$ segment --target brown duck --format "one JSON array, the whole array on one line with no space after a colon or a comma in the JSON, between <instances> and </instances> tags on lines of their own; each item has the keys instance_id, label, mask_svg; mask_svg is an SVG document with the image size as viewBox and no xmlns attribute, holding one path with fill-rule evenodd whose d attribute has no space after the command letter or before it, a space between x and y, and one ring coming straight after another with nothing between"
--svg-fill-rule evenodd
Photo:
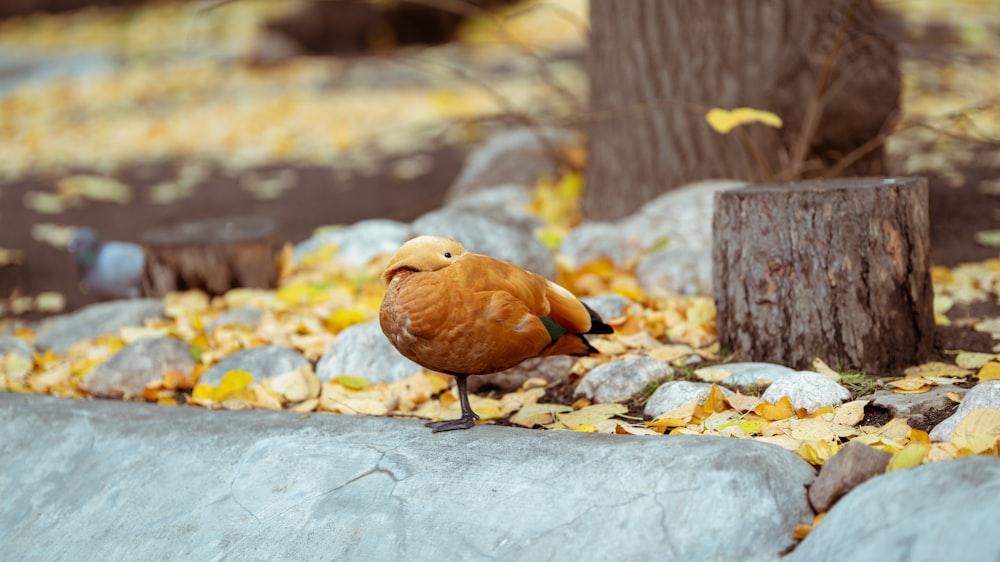
<instances>
[{"instance_id":1,"label":"brown duck","mask_svg":"<svg viewBox=\"0 0 1000 562\"><path fill-rule=\"evenodd\" d=\"M441 237L421 236L406 242L390 261L381 277L388 287L380 311L380 325L385 335L401 354L428 369L456 377L462 413L461 418L425 424L435 432L471 428L478 418L469 404L466 383L466 376L493 373L510 368L529 358L554 355L588 355L597 352L582 334L608 334L614 332L600 317L565 288L511 263L467 251L456 241Z\"/></svg>"}]
</instances>

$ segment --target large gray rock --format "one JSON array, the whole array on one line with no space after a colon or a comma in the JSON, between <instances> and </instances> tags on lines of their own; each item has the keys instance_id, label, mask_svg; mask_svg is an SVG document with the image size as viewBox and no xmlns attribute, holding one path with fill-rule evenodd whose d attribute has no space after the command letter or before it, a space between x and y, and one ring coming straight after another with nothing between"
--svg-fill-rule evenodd
<instances>
[{"instance_id":1,"label":"large gray rock","mask_svg":"<svg viewBox=\"0 0 1000 562\"><path fill-rule=\"evenodd\" d=\"M229 310L221 314L212 321L206 327L206 332L212 332L217 328L222 326L233 325L241 326L250 329L254 329L265 312L261 309L250 306Z\"/></svg>"},{"instance_id":2,"label":"large gray rock","mask_svg":"<svg viewBox=\"0 0 1000 562\"><path fill-rule=\"evenodd\" d=\"M743 362L741 363L730 363L697 369L693 374L697 377L708 382L721 382L728 385L745 386L756 385L766 385L795 374L796 370L777 364L762 362Z\"/></svg>"},{"instance_id":3,"label":"large gray rock","mask_svg":"<svg viewBox=\"0 0 1000 562\"><path fill-rule=\"evenodd\" d=\"M707 180L688 184L667 192L648 202L637 212L620 220L619 224L628 235L634 237L643 248L649 249L667 241L667 247L679 247L702 252L710 263L712 252L712 223L714 212L714 197L716 192L745 185L746 182L731 180Z\"/></svg>"},{"instance_id":4,"label":"large gray rock","mask_svg":"<svg viewBox=\"0 0 1000 562\"><path fill-rule=\"evenodd\" d=\"M19 338L12 336L0 336L0 356L6 355L7 353L14 352L28 360L32 359L34 352L32 345Z\"/></svg>"},{"instance_id":5,"label":"large gray rock","mask_svg":"<svg viewBox=\"0 0 1000 562\"><path fill-rule=\"evenodd\" d=\"M676 245L669 245L665 249L643 256L636 265L635 274L642 289L650 295L668 295L672 293L678 293L686 295L712 294L712 274L711 249L707 258L703 250Z\"/></svg>"},{"instance_id":6,"label":"large gray rock","mask_svg":"<svg viewBox=\"0 0 1000 562\"><path fill-rule=\"evenodd\" d=\"M40 334L35 343L38 348L44 351L51 350L58 354L62 354L73 344L79 341L91 339L102 334L112 334L127 326L142 326L146 319L164 317L164 307L161 301L153 299L132 299L93 304L70 314L56 317L45 323Z\"/></svg>"},{"instance_id":7,"label":"large gray rock","mask_svg":"<svg viewBox=\"0 0 1000 562\"><path fill-rule=\"evenodd\" d=\"M506 184L484 189L450 202L446 208L451 212L469 213L486 217L498 223L513 227L526 232L530 232L542 225L542 221L537 217L528 213L527 209L533 200L532 189L524 185Z\"/></svg>"},{"instance_id":8,"label":"large gray rock","mask_svg":"<svg viewBox=\"0 0 1000 562\"><path fill-rule=\"evenodd\" d=\"M605 294L607 295L591 296L582 298L581 301L599 314L602 319L606 321L616 318L623 315L628 305L634 302L620 295L612 294Z\"/></svg>"},{"instance_id":9,"label":"large gray rock","mask_svg":"<svg viewBox=\"0 0 1000 562\"><path fill-rule=\"evenodd\" d=\"M574 395L582 395L598 403L615 402L625 400L641 392L651 383L657 382L673 374L673 369L667 364L651 357L639 357L607 363L596 367L585 375L579 382Z\"/></svg>"},{"instance_id":10,"label":"large gray rock","mask_svg":"<svg viewBox=\"0 0 1000 562\"><path fill-rule=\"evenodd\" d=\"M5 467L0 482L0 541L9 560L430 560L434 559L579 561L584 560L774 560L793 544L792 527L813 519L805 494L814 470L795 455L772 445L699 436L643 437L542 431L492 426L434 435L418 421L389 418L294 414L256 410L234 412L105 401L70 401L41 396L0 393L0 439ZM865 530L875 534L893 519L882 519ZM846 534L830 552L843 553ZM951 517L970 508L964 505L946 513ZM980 513L981 526L993 525L992 519ZM942 537L928 530L927 541ZM964 485L966 494L980 491Z\"/></svg>"},{"instance_id":11,"label":"large gray rock","mask_svg":"<svg viewBox=\"0 0 1000 562\"><path fill-rule=\"evenodd\" d=\"M1000 410L1000 380L992 380L979 383L966 394L959 407L953 415L944 420L931 430L929 436L931 440L940 442L949 440L954 429L968 413L977 408L990 408Z\"/></svg>"},{"instance_id":12,"label":"large gray rock","mask_svg":"<svg viewBox=\"0 0 1000 562\"><path fill-rule=\"evenodd\" d=\"M141 398L146 385L162 378L167 371L178 370L184 373L190 373L196 364L188 343L173 337L158 337L141 339L126 346L91 371L82 381L81 386L95 396L103 398Z\"/></svg>"},{"instance_id":13,"label":"large gray rock","mask_svg":"<svg viewBox=\"0 0 1000 562\"><path fill-rule=\"evenodd\" d=\"M652 294L687 293L712 293L712 221L714 210L714 196L717 191L734 188L746 183L732 180L710 180L686 185L670 191L646 203L640 210L614 223L588 223L579 227L565 238L558 251L576 266L603 258L610 258L620 267L633 260L639 260L636 274L644 290Z\"/></svg>"},{"instance_id":14,"label":"large gray rock","mask_svg":"<svg viewBox=\"0 0 1000 562\"><path fill-rule=\"evenodd\" d=\"M354 268L363 267L379 255L395 253L404 242L413 236L412 230L408 224L386 219L370 219L342 228L323 231L295 246L294 259L297 264L306 255L316 251L327 245L336 244L338 248L334 258L346 266Z\"/></svg>"},{"instance_id":15,"label":"large gray rock","mask_svg":"<svg viewBox=\"0 0 1000 562\"><path fill-rule=\"evenodd\" d=\"M330 347L317 363L316 372L319 379L324 382L341 375L359 376L373 383L380 382L394 382L423 370L421 366L402 356L392 345L382 332L377 320L351 326L340 332Z\"/></svg>"},{"instance_id":16,"label":"large gray rock","mask_svg":"<svg viewBox=\"0 0 1000 562\"><path fill-rule=\"evenodd\" d=\"M588 222L580 225L567 234L560 244L558 253L567 259L571 267L577 268L589 263L606 259L611 259L617 267L622 268L631 261L637 258L643 254L643 249L634 241L630 241L618 224L605 222Z\"/></svg>"},{"instance_id":17,"label":"large gray rock","mask_svg":"<svg viewBox=\"0 0 1000 562\"><path fill-rule=\"evenodd\" d=\"M1000 461L995 457L964 457L958 459L922 465L912 469L896 471L867 481L842 498L819 524L784 561L789 562L816 562L849 560L859 562L907 561L916 562L1000 560L1000 542L996 538L997 499L1000 495Z\"/></svg>"},{"instance_id":18,"label":"large gray rock","mask_svg":"<svg viewBox=\"0 0 1000 562\"><path fill-rule=\"evenodd\" d=\"M218 386L225 374L233 370L243 370L253 375L255 381L259 382L267 378L292 371L309 364L308 360L295 350L282 346L273 345L252 348L237 352L227 357L202 374L199 382Z\"/></svg>"},{"instance_id":19,"label":"large gray rock","mask_svg":"<svg viewBox=\"0 0 1000 562\"><path fill-rule=\"evenodd\" d=\"M417 235L443 236L457 240L469 251L482 254L513 263L523 268L548 278L554 278L557 272L553 253L529 230L524 230L498 222L485 216L447 207L422 215L413 224L413 229Z\"/></svg>"},{"instance_id":20,"label":"large gray rock","mask_svg":"<svg viewBox=\"0 0 1000 562\"><path fill-rule=\"evenodd\" d=\"M539 140L540 136L554 147L576 144L579 135L573 131L548 127L542 128L530 128L524 127L501 131L492 135L479 147L471 153L458 177L450 188L447 197L449 202L486 188L510 183L532 186L544 176L553 177L558 171L555 162L545 146Z\"/></svg>"}]
</instances>

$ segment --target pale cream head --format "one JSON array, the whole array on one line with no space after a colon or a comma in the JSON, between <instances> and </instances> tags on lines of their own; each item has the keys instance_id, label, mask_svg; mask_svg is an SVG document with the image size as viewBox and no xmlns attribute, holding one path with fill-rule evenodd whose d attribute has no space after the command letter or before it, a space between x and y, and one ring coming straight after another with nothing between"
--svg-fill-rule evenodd
<instances>
[{"instance_id":1,"label":"pale cream head","mask_svg":"<svg viewBox=\"0 0 1000 562\"><path fill-rule=\"evenodd\" d=\"M465 254L466 250L456 241L448 238L431 236L420 236L410 240L403 244L387 265L381 277L383 282L388 284L397 273L403 270L409 270L421 272L436 271L448 266Z\"/></svg>"}]
</instances>

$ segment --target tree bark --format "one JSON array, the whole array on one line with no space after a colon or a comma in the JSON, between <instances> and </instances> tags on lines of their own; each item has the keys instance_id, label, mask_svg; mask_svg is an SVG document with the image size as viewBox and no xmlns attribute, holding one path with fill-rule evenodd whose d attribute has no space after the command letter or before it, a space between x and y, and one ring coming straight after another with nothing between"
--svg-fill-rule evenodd
<instances>
[{"instance_id":1,"label":"tree bark","mask_svg":"<svg viewBox=\"0 0 1000 562\"><path fill-rule=\"evenodd\" d=\"M160 297L171 292L199 288L212 295L220 295L235 287L274 288L277 278L277 268L275 258L274 222L266 217L239 217L185 223L147 231L142 237L145 259L142 284L145 296Z\"/></svg>"},{"instance_id":2,"label":"tree bark","mask_svg":"<svg viewBox=\"0 0 1000 562\"><path fill-rule=\"evenodd\" d=\"M817 356L836 368L859 369L868 374L887 375L922 361L933 344L933 303L929 256L928 188L924 178L877 179L869 178L743 188L718 193L715 200L713 267L720 344L745 359L774 362L803 369Z\"/></svg>"},{"instance_id":3,"label":"tree bark","mask_svg":"<svg viewBox=\"0 0 1000 562\"><path fill-rule=\"evenodd\" d=\"M645 202L674 187L702 179L727 178L757 182L820 176L853 150L878 137L899 108L900 74L894 44L888 37L886 19L876 14L870 0L832 0L825 2L803 2L799 0L716 0L711 2L646 0L592 0L588 71L590 79L590 118L587 181L582 203L584 214L590 219L614 220L632 212ZM708 127L703 117L710 108L732 109L743 106L772 111L784 119L780 131L757 123L723 135ZM867 156L839 171L843 175L882 174L882 146L876 141Z\"/></svg>"}]
</instances>

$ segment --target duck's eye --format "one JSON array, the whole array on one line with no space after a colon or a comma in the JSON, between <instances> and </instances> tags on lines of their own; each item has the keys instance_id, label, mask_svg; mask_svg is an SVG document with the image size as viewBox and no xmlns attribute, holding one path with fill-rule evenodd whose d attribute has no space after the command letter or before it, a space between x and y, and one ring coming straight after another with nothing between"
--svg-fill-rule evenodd
<instances>
[{"instance_id":1,"label":"duck's eye","mask_svg":"<svg viewBox=\"0 0 1000 562\"><path fill-rule=\"evenodd\" d=\"M452 255L450 252L446 252L442 255L446 258L450 258L449 259L453 256Z\"/></svg>"}]
</instances>

